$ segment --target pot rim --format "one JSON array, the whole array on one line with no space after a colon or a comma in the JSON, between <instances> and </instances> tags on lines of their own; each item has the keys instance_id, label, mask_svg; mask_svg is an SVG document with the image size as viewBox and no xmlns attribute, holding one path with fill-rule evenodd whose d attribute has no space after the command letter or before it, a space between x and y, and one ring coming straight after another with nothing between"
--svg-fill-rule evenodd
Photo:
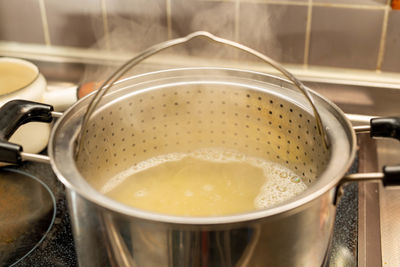
<instances>
[{"instance_id":1,"label":"pot rim","mask_svg":"<svg viewBox=\"0 0 400 267\"><path fill-rule=\"evenodd\" d=\"M94 93L84 97L68 109L60 119L56 123L52 131L49 143L49 153L51 165L59 180L70 190L74 191L87 200L97 205L110 211L117 212L124 215L162 223L167 223L191 225L213 225L237 223L261 219L267 217L283 215L297 208L303 207L336 187L350 167L354 160L356 151L356 138L355 133L350 122L345 115L334 103L317 93L309 89L312 94L330 106L337 114L346 127L342 127L349 132L349 152L348 159L336 175L320 188L316 191L312 192L297 199L296 198L266 209L243 213L229 215L219 216L188 217L156 213L139 209L120 203L105 196L90 186L80 174L75 164L69 167L68 172L73 174L79 176L79 182L84 182L89 187L83 189L73 184L66 178L56 162L56 140L55 136L60 126L66 119L70 113L74 114L73 109L81 103L88 100ZM198 70L219 71L237 72L276 79L282 82L292 84L289 80L269 74L247 70L230 68L210 67L196 67L194 68L179 68L150 72L130 77L119 81L115 84L121 84L128 81L152 75L162 74L179 71L194 71ZM72 152L68 151L69 156L72 157ZM321 176L326 172L324 171Z\"/></svg>"}]
</instances>

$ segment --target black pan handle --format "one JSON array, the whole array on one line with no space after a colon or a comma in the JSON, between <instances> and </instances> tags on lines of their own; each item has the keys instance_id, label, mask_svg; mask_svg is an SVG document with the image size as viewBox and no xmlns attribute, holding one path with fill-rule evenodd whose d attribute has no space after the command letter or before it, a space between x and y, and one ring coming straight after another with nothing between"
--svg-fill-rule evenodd
<instances>
[{"instance_id":1,"label":"black pan handle","mask_svg":"<svg viewBox=\"0 0 400 267\"><path fill-rule=\"evenodd\" d=\"M382 182L385 187L388 186L399 186L400 184L400 167L399 165L397 166L384 166L383 169L383 175Z\"/></svg>"},{"instance_id":2,"label":"black pan handle","mask_svg":"<svg viewBox=\"0 0 400 267\"><path fill-rule=\"evenodd\" d=\"M396 139L400 141L400 117L383 117L381 118L374 118L370 120L371 131L370 133L371 137L383 137L392 138ZM400 185L400 166L383 166L383 176L382 181L384 186L391 186Z\"/></svg>"},{"instance_id":3,"label":"black pan handle","mask_svg":"<svg viewBox=\"0 0 400 267\"><path fill-rule=\"evenodd\" d=\"M370 133L371 137L383 137L394 138L400 141L400 118L398 117L384 117L380 118L375 118L371 119L370 124L371 128Z\"/></svg>"},{"instance_id":4,"label":"black pan handle","mask_svg":"<svg viewBox=\"0 0 400 267\"><path fill-rule=\"evenodd\" d=\"M53 118L52 115L53 107L49 105L25 100L13 100L0 107L0 161L10 163L17 164L21 163L21 153L23 149L21 145L11 143L7 141L17 129L22 125L29 122L51 122Z\"/></svg>"}]
</instances>

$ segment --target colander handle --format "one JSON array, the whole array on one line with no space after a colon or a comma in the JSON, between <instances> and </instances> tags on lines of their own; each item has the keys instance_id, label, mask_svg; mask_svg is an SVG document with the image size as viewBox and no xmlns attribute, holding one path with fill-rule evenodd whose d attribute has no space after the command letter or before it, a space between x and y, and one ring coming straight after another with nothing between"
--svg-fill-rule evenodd
<instances>
[{"instance_id":1,"label":"colander handle","mask_svg":"<svg viewBox=\"0 0 400 267\"><path fill-rule=\"evenodd\" d=\"M233 41L218 37L208 32L203 31L199 31L190 34L185 37L169 40L155 45L145 50L133 58L129 60L120 67L106 80L102 84L99 88L89 104L85 115L83 119L80 133L78 137L76 149L76 154L78 154L87 125L90 118L100 102L102 98L107 92L125 73L145 59L165 49L185 43L195 38L202 37L215 42L233 47L252 55L262 60L280 72L296 86L307 99L313 110L318 130L322 137L325 146L329 148L329 141L313 99L308 90L301 81L300 81L280 64L267 56L253 49Z\"/></svg>"}]
</instances>

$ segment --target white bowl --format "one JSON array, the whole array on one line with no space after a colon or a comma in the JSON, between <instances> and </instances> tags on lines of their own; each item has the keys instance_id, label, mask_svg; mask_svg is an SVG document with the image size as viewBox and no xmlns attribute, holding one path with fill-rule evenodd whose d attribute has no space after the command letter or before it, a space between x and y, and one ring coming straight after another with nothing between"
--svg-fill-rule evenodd
<instances>
[{"instance_id":1,"label":"white bowl","mask_svg":"<svg viewBox=\"0 0 400 267\"><path fill-rule=\"evenodd\" d=\"M25 86L14 90L8 93L0 95L0 107L11 100L20 99L29 100L42 103L44 94L45 93L47 84L45 79L36 66L30 62L21 59L2 57L4 58L0 58L0 64L6 62L10 63L14 65L20 65L22 69L27 67L32 70L35 74L34 78ZM20 144L25 152L34 153L38 153L44 149L47 145L50 132L50 123L33 122L21 126L12 136L9 141L13 143ZM8 88L2 88L6 90Z\"/></svg>"}]
</instances>

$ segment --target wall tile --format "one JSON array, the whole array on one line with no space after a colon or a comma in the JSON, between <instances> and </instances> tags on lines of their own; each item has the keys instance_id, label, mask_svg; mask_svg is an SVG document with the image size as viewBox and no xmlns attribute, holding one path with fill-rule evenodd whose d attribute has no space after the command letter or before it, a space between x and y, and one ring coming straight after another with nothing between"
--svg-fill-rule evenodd
<instances>
[{"instance_id":1,"label":"wall tile","mask_svg":"<svg viewBox=\"0 0 400 267\"><path fill-rule=\"evenodd\" d=\"M192 32L203 30L224 38L234 40L235 14L235 3L233 2L202 1L196 0L191 1L183 0L173 0L171 5L172 29L172 37L175 38L184 36ZM172 50L177 53L187 53L191 55L204 56L208 56L214 58L231 58L233 55L233 49L228 48L217 44L212 43L206 40L198 39L181 47L178 47Z\"/></svg>"},{"instance_id":2,"label":"wall tile","mask_svg":"<svg viewBox=\"0 0 400 267\"><path fill-rule=\"evenodd\" d=\"M11 0L0 0L0 40L33 43L44 43L44 37L41 17L39 5L37 1L29 0L9 1Z\"/></svg>"},{"instance_id":3,"label":"wall tile","mask_svg":"<svg viewBox=\"0 0 400 267\"><path fill-rule=\"evenodd\" d=\"M108 19L110 34L111 50L134 51L140 51L150 46L168 39L167 30L166 5L166 0L106 0L108 15Z\"/></svg>"},{"instance_id":4,"label":"wall tile","mask_svg":"<svg viewBox=\"0 0 400 267\"><path fill-rule=\"evenodd\" d=\"M254 3L241 3L240 8L239 41L257 50L278 61L286 63L295 63L302 64L304 59L305 36L307 19L307 6L285 5L264 4Z\"/></svg>"},{"instance_id":5,"label":"wall tile","mask_svg":"<svg viewBox=\"0 0 400 267\"><path fill-rule=\"evenodd\" d=\"M321 3L338 4L343 4L360 5L379 6L386 5L387 0L314 0L313 2L317 4Z\"/></svg>"},{"instance_id":6,"label":"wall tile","mask_svg":"<svg viewBox=\"0 0 400 267\"><path fill-rule=\"evenodd\" d=\"M396 10L391 10L389 16L386 43L384 59L382 67L382 70L396 72L400 72L400 11Z\"/></svg>"},{"instance_id":7,"label":"wall tile","mask_svg":"<svg viewBox=\"0 0 400 267\"><path fill-rule=\"evenodd\" d=\"M344 8L313 7L313 13L311 30L310 51L309 65L322 65L336 67L367 69L375 69L376 67L381 35L384 11L380 10L352 9Z\"/></svg>"},{"instance_id":8,"label":"wall tile","mask_svg":"<svg viewBox=\"0 0 400 267\"><path fill-rule=\"evenodd\" d=\"M58 1L54 0L45 0L45 4L49 27L50 39L52 45L68 46L89 47L94 46L98 40L102 38L104 34L102 20L102 15L101 11L100 0L83 1L79 0Z\"/></svg>"}]
</instances>

